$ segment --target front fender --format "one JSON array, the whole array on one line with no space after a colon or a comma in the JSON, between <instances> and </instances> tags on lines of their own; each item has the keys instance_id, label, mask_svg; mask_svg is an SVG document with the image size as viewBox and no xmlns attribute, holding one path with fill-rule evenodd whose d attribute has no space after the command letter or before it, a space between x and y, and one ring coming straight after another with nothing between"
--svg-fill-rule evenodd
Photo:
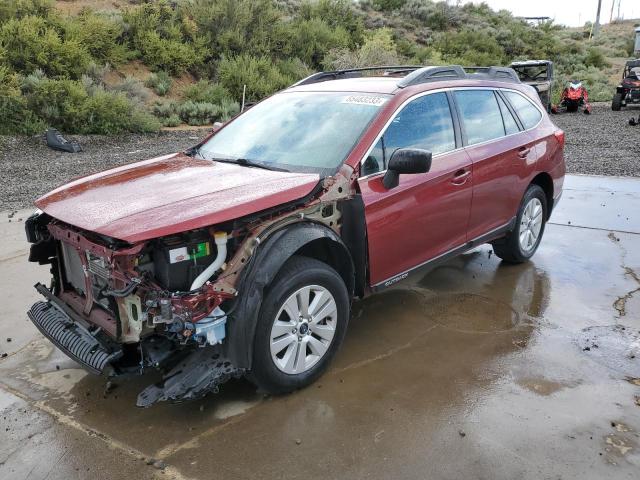
<instances>
[{"instance_id":1,"label":"front fender","mask_svg":"<svg viewBox=\"0 0 640 480\"><path fill-rule=\"evenodd\" d=\"M265 291L287 260L306 245L317 240L328 240L347 255L350 263L351 278L354 270L350 253L340 237L332 230L318 223L306 222L300 222L283 228L273 233L254 253L255 257L243 272L238 285L238 296L229 316L227 339L227 355L235 366L246 369L251 369L253 350L253 342L260 309ZM353 291L353 278L347 282L348 291Z\"/></svg>"}]
</instances>

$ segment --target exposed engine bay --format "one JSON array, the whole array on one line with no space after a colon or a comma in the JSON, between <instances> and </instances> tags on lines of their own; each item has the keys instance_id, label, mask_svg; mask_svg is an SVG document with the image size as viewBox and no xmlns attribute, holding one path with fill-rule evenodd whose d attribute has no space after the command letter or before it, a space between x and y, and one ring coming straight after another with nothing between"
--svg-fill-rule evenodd
<instances>
[{"instance_id":1,"label":"exposed engine bay","mask_svg":"<svg viewBox=\"0 0 640 480\"><path fill-rule=\"evenodd\" d=\"M229 378L242 375L245 369L233 366L227 341L228 324L241 294L237 286L244 271L251 268L257 249L270 235L288 225L303 222L314 222L329 228L339 234L341 213L338 203L352 194L348 187L352 172L347 166L335 176L324 179L311 197L291 205L283 205L276 210L214 226L132 244L80 229L38 212L26 221L27 238L32 244L29 261L51 265L52 281L50 286L35 285L47 301L35 304L28 314L35 325L63 351L94 373L105 373L109 375L141 374L151 367L165 372L165 385L151 385L139 396L138 405L146 407L159 400L177 401L195 398L212 391Z\"/></svg>"}]
</instances>

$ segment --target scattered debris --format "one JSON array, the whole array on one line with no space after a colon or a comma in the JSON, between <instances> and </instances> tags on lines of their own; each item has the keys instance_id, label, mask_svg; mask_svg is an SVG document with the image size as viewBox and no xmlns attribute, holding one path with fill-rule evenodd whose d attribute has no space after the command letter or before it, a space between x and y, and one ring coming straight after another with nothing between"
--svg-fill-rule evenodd
<instances>
[{"instance_id":1,"label":"scattered debris","mask_svg":"<svg viewBox=\"0 0 640 480\"><path fill-rule=\"evenodd\" d=\"M638 363L635 358L640 350L640 334L619 324L615 325L594 326L582 330L576 339L578 348L591 358L609 369L619 373L621 378L637 378L640 372Z\"/></svg>"},{"instance_id":2,"label":"scattered debris","mask_svg":"<svg viewBox=\"0 0 640 480\"><path fill-rule=\"evenodd\" d=\"M461 437L465 437L466 435L466 434L463 430L459 430L459 432L458 432L460 436Z\"/></svg>"},{"instance_id":3,"label":"scattered debris","mask_svg":"<svg viewBox=\"0 0 640 480\"><path fill-rule=\"evenodd\" d=\"M616 236L614 232L610 232L608 235L608 238L613 241L616 242L620 242L620 238Z\"/></svg>"},{"instance_id":4,"label":"scattered debris","mask_svg":"<svg viewBox=\"0 0 640 480\"><path fill-rule=\"evenodd\" d=\"M163 470L167 467L166 463L162 460L160 459L150 458L146 460L146 464L152 466L157 469L162 470Z\"/></svg>"},{"instance_id":5,"label":"scattered debris","mask_svg":"<svg viewBox=\"0 0 640 480\"><path fill-rule=\"evenodd\" d=\"M106 397L107 395L117 388L118 385L111 381L107 381L106 385L105 386L103 394L106 399Z\"/></svg>"},{"instance_id":6,"label":"scattered debris","mask_svg":"<svg viewBox=\"0 0 640 480\"><path fill-rule=\"evenodd\" d=\"M301 445L302 441L301 439L296 439L295 441L296 445Z\"/></svg>"},{"instance_id":7,"label":"scattered debris","mask_svg":"<svg viewBox=\"0 0 640 480\"><path fill-rule=\"evenodd\" d=\"M1 355L0 353L0 358L5 358L9 355L6 353L2 353Z\"/></svg>"},{"instance_id":8,"label":"scattered debris","mask_svg":"<svg viewBox=\"0 0 640 480\"><path fill-rule=\"evenodd\" d=\"M9 337L5 340L9 343L13 340L11 339L13 338Z\"/></svg>"},{"instance_id":9,"label":"scattered debris","mask_svg":"<svg viewBox=\"0 0 640 480\"><path fill-rule=\"evenodd\" d=\"M630 383L631 383L637 386L640 386L640 378L632 378L628 377L626 380Z\"/></svg>"},{"instance_id":10,"label":"scattered debris","mask_svg":"<svg viewBox=\"0 0 640 480\"><path fill-rule=\"evenodd\" d=\"M640 395L636 395L635 397L634 395L634 401L637 406L640 406Z\"/></svg>"}]
</instances>

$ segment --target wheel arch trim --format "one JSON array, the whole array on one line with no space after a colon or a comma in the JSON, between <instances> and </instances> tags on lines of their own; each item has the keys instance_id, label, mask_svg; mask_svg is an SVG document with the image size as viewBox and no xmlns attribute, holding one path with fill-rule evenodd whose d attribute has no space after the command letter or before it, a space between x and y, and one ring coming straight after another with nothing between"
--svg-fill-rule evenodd
<instances>
[{"instance_id":1,"label":"wheel arch trim","mask_svg":"<svg viewBox=\"0 0 640 480\"><path fill-rule=\"evenodd\" d=\"M238 293L228 324L226 353L235 365L250 370L253 358L253 345L258 317L265 290L274 279L286 261L296 254L305 253L321 245L331 249L329 255L335 255L341 265L337 269L334 262L325 262L337 271L344 280L350 295L353 296L355 281L355 270L351 253L338 234L326 226L315 222L305 221L286 226L272 233L266 241L258 247L250 267L244 271L239 282Z\"/></svg>"}]
</instances>

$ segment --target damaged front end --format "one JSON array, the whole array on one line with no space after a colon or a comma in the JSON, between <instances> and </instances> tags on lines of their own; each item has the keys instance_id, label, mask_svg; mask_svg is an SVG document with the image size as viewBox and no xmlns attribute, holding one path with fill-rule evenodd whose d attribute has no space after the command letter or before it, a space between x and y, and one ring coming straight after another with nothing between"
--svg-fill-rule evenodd
<instances>
[{"instance_id":1,"label":"damaged front end","mask_svg":"<svg viewBox=\"0 0 640 480\"><path fill-rule=\"evenodd\" d=\"M69 225L39 211L26 221L27 239L32 244L29 261L51 265L52 281L49 287L39 284L35 288L46 298L30 307L28 315L37 328L61 350L92 373L111 375L141 374L151 368L163 372L163 381L144 390L138 397L138 405L145 407L159 401L180 401L196 399L214 390L230 378L244 375L245 369L234 365L233 344L252 342L251 337L227 342L228 324L243 292L238 291L243 272L252 268L258 248L273 233L293 223L306 222L319 223L339 234L340 214L337 202L350 196L353 171L346 166L336 176L324 179L313 193L306 198L259 214L218 225L132 244Z\"/></svg>"},{"instance_id":2,"label":"damaged front end","mask_svg":"<svg viewBox=\"0 0 640 480\"><path fill-rule=\"evenodd\" d=\"M169 372L173 379L171 391L164 394L155 385L141 394L138 403L143 406L151 404L146 399L152 397L156 400L179 400L197 398L232 376L243 374L240 370L231 368L220 346L225 337L226 313L220 305L233 298L233 294L215 290L209 282L225 263L228 244L234 245L235 240L222 231L203 229L132 245L77 229L41 213L29 218L26 223L27 236L32 245L29 261L51 264L52 282L50 287L39 284L35 287L46 299L32 306L27 314L40 331L65 353L93 373L110 375L141 374L150 367ZM197 352L206 371L201 372L201 378L193 378L196 368L191 368L188 381L177 387L180 374L174 370Z\"/></svg>"}]
</instances>

